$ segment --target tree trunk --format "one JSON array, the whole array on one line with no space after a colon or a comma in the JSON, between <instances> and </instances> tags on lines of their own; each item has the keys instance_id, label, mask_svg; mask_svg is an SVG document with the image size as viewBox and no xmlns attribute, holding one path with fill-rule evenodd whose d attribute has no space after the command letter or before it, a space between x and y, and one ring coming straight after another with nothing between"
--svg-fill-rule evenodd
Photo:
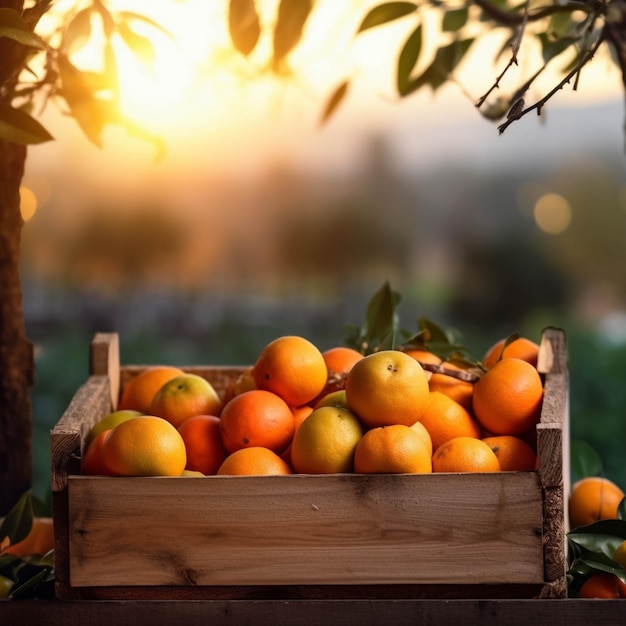
<instances>
[{"instance_id":1,"label":"tree trunk","mask_svg":"<svg viewBox=\"0 0 626 626\"><path fill-rule=\"evenodd\" d=\"M33 347L26 337L20 276L20 247L23 222L20 211L19 187L23 177L26 157L26 146L0 140L0 515L6 514L24 492L31 487L32 475L32 427L30 393L34 377Z\"/></svg>"}]
</instances>

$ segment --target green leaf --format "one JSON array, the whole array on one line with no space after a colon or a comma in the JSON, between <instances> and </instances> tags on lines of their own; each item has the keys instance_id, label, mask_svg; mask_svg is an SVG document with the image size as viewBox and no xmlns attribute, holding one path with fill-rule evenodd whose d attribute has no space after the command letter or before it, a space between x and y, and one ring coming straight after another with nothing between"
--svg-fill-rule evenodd
<instances>
[{"instance_id":1,"label":"green leaf","mask_svg":"<svg viewBox=\"0 0 626 626\"><path fill-rule=\"evenodd\" d=\"M108 116L105 102L97 99L91 89L88 81L64 54L59 54L58 59L59 71L62 85L61 94L69 106L71 114L77 122L88 139L96 146L102 147L101 137L105 121Z\"/></svg>"},{"instance_id":2,"label":"green leaf","mask_svg":"<svg viewBox=\"0 0 626 626\"><path fill-rule=\"evenodd\" d=\"M0 8L0 37L6 37L14 40L24 45L42 50L46 50L46 44L41 38L33 32L21 17L17 11L7 8Z\"/></svg>"},{"instance_id":3,"label":"green leaf","mask_svg":"<svg viewBox=\"0 0 626 626\"><path fill-rule=\"evenodd\" d=\"M118 32L128 47L132 52L149 71L153 71L155 66L155 54L154 45L149 38L137 33L125 22L121 22L118 26Z\"/></svg>"},{"instance_id":4,"label":"green leaf","mask_svg":"<svg viewBox=\"0 0 626 626\"><path fill-rule=\"evenodd\" d=\"M115 29L115 22L110 11L106 8L103 2L100 0L94 2L94 8L100 15L105 36L108 39L110 39Z\"/></svg>"},{"instance_id":5,"label":"green leaf","mask_svg":"<svg viewBox=\"0 0 626 626\"><path fill-rule=\"evenodd\" d=\"M445 32L455 32L459 30L467 23L469 11L468 6L458 9L450 10L445 12L442 25L442 30Z\"/></svg>"},{"instance_id":6,"label":"green leaf","mask_svg":"<svg viewBox=\"0 0 626 626\"><path fill-rule=\"evenodd\" d=\"M449 44L438 49L434 60L421 76L411 81L407 86L402 96L406 96L429 84L434 92L448 80L450 75L459 64L475 39L465 39L463 40L456 40Z\"/></svg>"},{"instance_id":7,"label":"green leaf","mask_svg":"<svg viewBox=\"0 0 626 626\"><path fill-rule=\"evenodd\" d=\"M273 63L275 68L279 68L280 64L295 47L302 37L303 30L313 6L312 0L281 0L278 9L278 15L273 34Z\"/></svg>"},{"instance_id":8,"label":"green leaf","mask_svg":"<svg viewBox=\"0 0 626 626\"><path fill-rule=\"evenodd\" d=\"M261 30L259 19L254 0L230 0L228 17L229 33L232 41L236 49L245 56L248 56L255 48L259 39Z\"/></svg>"},{"instance_id":9,"label":"green leaf","mask_svg":"<svg viewBox=\"0 0 626 626\"><path fill-rule=\"evenodd\" d=\"M92 8L87 8L80 11L71 19L67 25L63 39L63 48L68 51L81 48L90 38L92 30Z\"/></svg>"},{"instance_id":10,"label":"green leaf","mask_svg":"<svg viewBox=\"0 0 626 626\"><path fill-rule=\"evenodd\" d=\"M591 476L601 476L603 472L603 466L601 457L594 448L585 442L578 440L572 440L570 443L570 463L571 481L574 483L583 478Z\"/></svg>"},{"instance_id":11,"label":"green leaf","mask_svg":"<svg viewBox=\"0 0 626 626\"><path fill-rule=\"evenodd\" d=\"M537 35L541 45L542 55L544 63L547 63L562 53L568 48L576 43L577 39L567 37L560 39L554 39L550 37L544 32Z\"/></svg>"},{"instance_id":12,"label":"green leaf","mask_svg":"<svg viewBox=\"0 0 626 626\"><path fill-rule=\"evenodd\" d=\"M164 27L164 26L144 15L129 11L121 11L116 14L119 20L123 22L128 23L135 21L141 22L150 26L158 30L171 39L174 39L173 34Z\"/></svg>"},{"instance_id":13,"label":"green leaf","mask_svg":"<svg viewBox=\"0 0 626 626\"><path fill-rule=\"evenodd\" d=\"M418 328L425 333L429 345L438 343L446 345L450 344L448 335L442 327L431 320L422 316L418 317Z\"/></svg>"},{"instance_id":14,"label":"green leaf","mask_svg":"<svg viewBox=\"0 0 626 626\"><path fill-rule=\"evenodd\" d=\"M403 96L409 92L411 83L411 75L419 59L422 47L422 26L420 23L407 39L399 55L397 70L397 86L399 94Z\"/></svg>"},{"instance_id":15,"label":"green leaf","mask_svg":"<svg viewBox=\"0 0 626 626\"><path fill-rule=\"evenodd\" d=\"M8 536L12 545L26 538L32 528L33 520L33 509L31 497L31 493L28 491L22 495L18 501L4 518L0 521L0 543Z\"/></svg>"},{"instance_id":16,"label":"green leaf","mask_svg":"<svg viewBox=\"0 0 626 626\"><path fill-rule=\"evenodd\" d=\"M24 111L4 104L0 104L0 138L11 142L25 145L42 143L53 139L52 135L36 120L30 115Z\"/></svg>"},{"instance_id":17,"label":"green leaf","mask_svg":"<svg viewBox=\"0 0 626 626\"><path fill-rule=\"evenodd\" d=\"M347 93L350 83L346 80L339 85L332 94L327 103L322 113L320 120L320 124L324 124L328 121L345 97Z\"/></svg>"},{"instance_id":18,"label":"green leaf","mask_svg":"<svg viewBox=\"0 0 626 626\"><path fill-rule=\"evenodd\" d=\"M366 324L368 337L385 341L391 338L395 337L398 327L397 307L401 299L400 295L392 290L388 282L385 282L381 288L372 298L367 308L366 319Z\"/></svg>"},{"instance_id":19,"label":"green leaf","mask_svg":"<svg viewBox=\"0 0 626 626\"><path fill-rule=\"evenodd\" d=\"M626 538L626 520L611 519L609 520L601 520L578 528L567 534L567 541L589 552L603 554L612 559L612 557L616 549Z\"/></svg>"},{"instance_id":20,"label":"green leaf","mask_svg":"<svg viewBox=\"0 0 626 626\"><path fill-rule=\"evenodd\" d=\"M372 8L365 17L357 30L357 34L366 30L395 20L405 16L417 10L418 5L411 2L388 2Z\"/></svg>"},{"instance_id":21,"label":"green leaf","mask_svg":"<svg viewBox=\"0 0 626 626\"><path fill-rule=\"evenodd\" d=\"M604 554L594 554L588 554L580 559L580 562L585 565L594 570L610 573L618 576L623 579L626 575L626 570L614 561L608 556Z\"/></svg>"}]
</instances>

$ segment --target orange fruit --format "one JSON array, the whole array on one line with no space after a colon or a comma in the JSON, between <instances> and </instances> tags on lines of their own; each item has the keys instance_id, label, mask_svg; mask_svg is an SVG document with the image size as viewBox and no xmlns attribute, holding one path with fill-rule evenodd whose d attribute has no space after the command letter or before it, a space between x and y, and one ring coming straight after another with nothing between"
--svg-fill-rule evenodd
<instances>
[{"instance_id":1,"label":"orange fruit","mask_svg":"<svg viewBox=\"0 0 626 626\"><path fill-rule=\"evenodd\" d=\"M292 412L294 417L294 434L301 424L313 411L313 407L308 405L302 405L304 406L292 408Z\"/></svg>"},{"instance_id":2,"label":"orange fruit","mask_svg":"<svg viewBox=\"0 0 626 626\"><path fill-rule=\"evenodd\" d=\"M579 598L613 599L626 597L626 584L615 575L607 572L600 572L590 576L582 585L577 594Z\"/></svg>"},{"instance_id":3,"label":"orange fruit","mask_svg":"<svg viewBox=\"0 0 626 626\"><path fill-rule=\"evenodd\" d=\"M432 445L435 450L448 440L462 436L481 438L480 426L470 413L462 406L440 391L430 391L428 397L423 415L419 421L426 429L430 435L432 441Z\"/></svg>"},{"instance_id":4,"label":"orange fruit","mask_svg":"<svg viewBox=\"0 0 626 626\"><path fill-rule=\"evenodd\" d=\"M107 474L123 476L180 476L186 465L186 449L181 435L171 423L161 417L145 415L137 417L119 424L109 434L104 443L103 450L103 458Z\"/></svg>"},{"instance_id":5,"label":"orange fruit","mask_svg":"<svg viewBox=\"0 0 626 626\"><path fill-rule=\"evenodd\" d=\"M525 441L518 437L510 435L503 435L499 436L494 436L484 437L483 441L489 445L496 455L498 459L502 471L533 471L536 466L536 462L537 458L534 449Z\"/></svg>"},{"instance_id":6,"label":"orange fruit","mask_svg":"<svg viewBox=\"0 0 626 626\"><path fill-rule=\"evenodd\" d=\"M603 519L617 519L617 509L624 496L623 490L611 480L601 477L587 477L578 481L572 486L569 501L569 521L572 529Z\"/></svg>"},{"instance_id":7,"label":"orange fruit","mask_svg":"<svg viewBox=\"0 0 626 626\"><path fill-rule=\"evenodd\" d=\"M400 424L372 428L364 434L358 442L354 454L354 472L359 473L414 473L423 474L432 472L432 463L430 450L422 437L412 427Z\"/></svg>"},{"instance_id":8,"label":"orange fruit","mask_svg":"<svg viewBox=\"0 0 626 626\"><path fill-rule=\"evenodd\" d=\"M524 337L519 337L510 343L504 348L506 342L506 338L501 339L494 344L488 349L483 358L483 365L486 369L490 369L501 358L509 357L510 358L517 358L526 361L536 367L537 363L539 348L538 344Z\"/></svg>"},{"instance_id":9,"label":"orange fruit","mask_svg":"<svg viewBox=\"0 0 626 626\"><path fill-rule=\"evenodd\" d=\"M24 539L12 545L9 545L1 551L2 555L10 555L20 557L37 554L42 556L54 548L54 530L53 519L49 517L41 517L35 516L32 520L32 525L30 531Z\"/></svg>"},{"instance_id":10,"label":"orange fruit","mask_svg":"<svg viewBox=\"0 0 626 626\"><path fill-rule=\"evenodd\" d=\"M261 351L252 369L252 375L257 388L272 392L279 396L290 406L300 406L312 401L322 392L328 380L328 371L324 358L318 348L307 339L294 335L285 335L267 344Z\"/></svg>"},{"instance_id":11,"label":"orange fruit","mask_svg":"<svg viewBox=\"0 0 626 626\"><path fill-rule=\"evenodd\" d=\"M420 436L420 437L426 446L429 452L429 456L432 457L433 450L433 446L432 439L429 432L421 422L417 422L410 427Z\"/></svg>"},{"instance_id":12,"label":"orange fruit","mask_svg":"<svg viewBox=\"0 0 626 626\"><path fill-rule=\"evenodd\" d=\"M217 472L217 475L284 475L291 474L292 471L288 463L275 453L267 448L256 446L242 448L228 455L221 465Z\"/></svg>"},{"instance_id":13,"label":"orange fruit","mask_svg":"<svg viewBox=\"0 0 626 626\"><path fill-rule=\"evenodd\" d=\"M348 410L337 407L326 406L314 410L302 423L294 435L291 447L291 459L293 470L299 473L316 474L344 473L353 471L354 450L363 433L361 424L355 415Z\"/></svg>"},{"instance_id":14,"label":"orange fruit","mask_svg":"<svg viewBox=\"0 0 626 626\"><path fill-rule=\"evenodd\" d=\"M485 430L493 435L518 435L527 431L539 421L543 395L543 385L539 374L535 367L520 359L508 357L500 360L474 384L473 407L474 416Z\"/></svg>"},{"instance_id":15,"label":"orange fruit","mask_svg":"<svg viewBox=\"0 0 626 626\"><path fill-rule=\"evenodd\" d=\"M197 471L205 475L215 474L226 457L228 453L222 441L220 426L220 418L213 415L196 415L186 420L178 427L178 431L182 437L185 444L187 456L186 470Z\"/></svg>"},{"instance_id":16,"label":"orange fruit","mask_svg":"<svg viewBox=\"0 0 626 626\"><path fill-rule=\"evenodd\" d=\"M154 396L161 387L164 384L169 380L184 373L181 368L170 366L151 366L130 380L123 390L118 405L117 410L122 410L129 409L136 410L144 414L149 412L151 402Z\"/></svg>"},{"instance_id":17,"label":"orange fruit","mask_svg":"<svg viewBox=\"0 0 626 626\"><path fill-rule=\"evenodd\" d=\"M333 406L343 408L348 408L346 395L345 389L341 389L333 391L321 396L314 405L313 408L319 408L323 406Z\"/></svg>"},{"instance_id":18,"label":"orange fruit","mask_svg":"<svg viewBox=\"0 0 626 626\"><path fill-rule=\"evenodd\" d=\"M362 359L364 355L354 349L343 346L337 346L321 352L323 357L329 374L347 374L351 369L355 363Z\"/></svg>"},{"instance_id":19,"label":"orange fruit","mask_svg":"<svg viewBox=\"0 0 626 626\"><path fill-rule=\"evenodd\" d=\"M239 449L247 447L265 447L278 454L284 451L289 445L294 434L295 426L294 415L288 404L278 395L269 391L256 389L239 394L231 399L224 407L221 414L220 427L223 442L226 449L231 453Z\"/></svg>"},{"instance_id":20,"label":"orange fruit","mask_svg":"<svg viewBox=\"0 0 626 626\"><path fill-rule=\"evenodd\" d=\"M402 351L413 358L421 364L427 364L438 365L442 363L442 359L428 350L417 348L407 348ZM426 376L430 380L433 374L431 371L425 369Z\"/></svg>"},{"instance_id":21,"label":"orange fruit","mask_svg":"<svg viewBox=\"0 0 626 626\"><path fill-rule=\"evenodd\" d=\"M106 469L104 464L103 449L105 441L112 429L108 429L101 432L92 440L86 449L81 462L81 473L84 475L106 475Z\"/></svg>"},{"instance_id":22,"label":"orange fruit","mask_svg":"<svg viewBox=\"0 0 626 626\"><path fill-rule=\"evenodd\" d=\"M432 391L438 391L443 393L448 396L469 411L472 411L472 399L474 388L474 384L443 373L432 373L429 382L429 389ZM449 370L463 371L463 368L453 363L443 362L442 366Z\"/></svg>"},{"instance_id":23,"label":"orange fruit","mask_svg":"<svg viewBox=\"0 0 626 626\"><path fill-rule=\"evenodd\" d=\"M462 436L449 440L437 449L433 456L433 472L500 472L500 466L497 458L490 446L480 439Z\"/></svg>"},{"instance_id":24,"label":"orange fruit","mask_svg":"<svg viewBox=\"0 0 626 626\"><path fill-rule=\"evenodd\" d=\"M220 397L211 384L204 377L194 374L186 373L168 380L158 391L151 402L149 413L165 419L170 422L177 428L187 419L196 415L220 415L222 404Z\"/></svg>"},{"instance_id":25,"label":"orange fruit","mask_svg":"<svg viewBox=\"0 0 626 626\"><path fill-rule=\"evenodd\" d=\"M292 410L294 417L294 434L305 419L312 413L314 409L309 405L304 405L300 407L292 408ZM284 452L279 455L291 466L291 441L289 445Z\"/></svg>"},{"instance_id":26,"label":"orange fruit","mask_svg":"<svg viewBox=\"0 0 626 626\"><path fill-rule=\"evenodd\" d=\"M108 414L94 425L89 432L86 438L85 445L88 447L92 440L103 431L110 430L122 422L132 418L143 414L142 412L128 409L118 410Z\"/></svg>"},{"instance_id":27,"label":"orange fruit","mask_svg":"<svg viewBox=\"0 0 626 626\"><path fill-rule=\"evenodd\" d=\"M368 428L394 424L402 424L410 426L421 418L429 393L427 377L421 365L410 356L398 350L385 350L367 355L355 364L347 376L346 385L346 397L348 406Z\"/></svg>"},{"instance_id":28,"label":"orange fruit","mask_svg":"<svg viewBox=\"0 0 626 626\"><path fill-rule=\"evenodd\" d=\"M326 350L322 353L327 367L328 373L327 383L322 391L311 404L316 405L320 399L335 391L344 389L346 376L354 364L363 358L363 354L354 349L343 346L337 346Z\"/></svg>"}]
</instances>

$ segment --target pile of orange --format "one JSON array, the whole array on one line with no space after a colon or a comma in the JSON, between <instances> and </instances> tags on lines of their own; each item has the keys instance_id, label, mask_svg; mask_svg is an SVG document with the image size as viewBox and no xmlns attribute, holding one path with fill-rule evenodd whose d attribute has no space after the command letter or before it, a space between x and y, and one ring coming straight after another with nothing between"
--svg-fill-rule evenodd
<instances>
[{"instance_id":1,"label":"pile of orange","mask_svg":"<svg viewBox=\"0 0 626 626\"><path fill-rule=\"evenodd\" d=\"M532 433L539 419L543 396L542 380L536 368L538 344L522 337L511 343L498 342L484 354L482 376L470 382L457 375L461 368L423 349L378 351L366 356L349 347L337 346L324 351L302 336L286 335L269 342L259 353L253 366L245 370L221 396L204 377L170 366L152 366L130 380L122 390L118 410L94 426L87 439L82 468L84 473L121 476L148 475L335 473L400 473L532 471L537 464ZM430 372L427 363L439 366L440 371Z\"/></svg>"}]
</instances>

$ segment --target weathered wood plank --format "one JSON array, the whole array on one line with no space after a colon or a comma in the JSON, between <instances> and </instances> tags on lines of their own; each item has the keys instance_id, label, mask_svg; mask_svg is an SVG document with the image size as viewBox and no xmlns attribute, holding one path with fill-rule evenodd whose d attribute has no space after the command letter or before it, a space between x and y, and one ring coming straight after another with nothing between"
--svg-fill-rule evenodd
<instances>
[{"instance_id":1,"label":"weathered wood plank","mask_svg":"<svg viewBox=\"0 0 626 626\"><path fill-rule=\"evenodd\" d=\"M361 476L354 475L308 476L109 479L71 476L69 483L71 584L76 586L111 585L197 585L424 583L538 583L543 582L542 527L542 496L536 473L501 473L497 474Z\"/></svg>"},{"instance_id":2,"label":"weathered wood plank","mask_svg":"<svg viewBox=\"0 0 626 626\"><path fill-rule=\"evenodd\" d=\"M153 626L205 626L209 624L235 624L239 626L260 626L282 624L323 624L329 626L392 624L396 626L455 626L462 624L469 626L527 626L531 624L549 624L575 626L598 624L606 626L622 626L626 609L623 600L508 600L389 600L372 598L365 600L223 601L161 601L157 602L143 601L72 602L44 601L0 602L0 622L5 626L20 626L24 624L45 624L49 626L76 626L86 624L93 626L134 626L148 622Z\"/></svg>"}]
</instances>

